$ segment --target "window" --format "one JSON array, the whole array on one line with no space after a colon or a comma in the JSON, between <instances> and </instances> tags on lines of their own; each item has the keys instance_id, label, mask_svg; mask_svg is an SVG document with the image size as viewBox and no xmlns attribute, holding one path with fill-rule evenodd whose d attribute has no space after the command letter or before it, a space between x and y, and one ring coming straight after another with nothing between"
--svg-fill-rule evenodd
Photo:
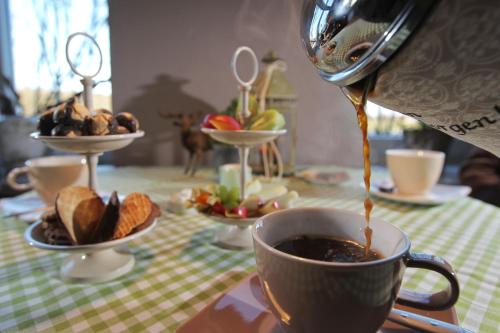
<instances>
[{"instance_id":1,"label":"window","mask_svg":"<svg viewBox=\"0 0 500 333\"><path fill-rule=\"evenodd\" d=\"M367 115L369 119L368 126L368 131L370 136L382 136L401 137L404 129L416 129L421 127L420 122L408 116L402 114L382 107L368 101L366 109Z\"/></svg>"},{"instance_id":2,"label":"window","mask_svg":"<svg viewBox=\"0 0 500 333\"><path fill-rule=\"evenodd\" d=\"M20 101L24 115L31 115L39 111L43 111L47 106L69 97L78 92L82 91L80 77L74 74L67 63L65 54L66 40L70 34L80 31L85 32L94 37L99 44L103 54L103 65L99 74L94 78L96 82L103 81L97 85L94 91L94 106L111 109L111 77L108 18L108 5L106 0L90 0L86 1L72 0L9 0L9 6L12 49L14 87L20 96ZM77 62L81 65L94 61L98 61L97 55L91 43L82 43Z\"/></svg>"}]
</instances>

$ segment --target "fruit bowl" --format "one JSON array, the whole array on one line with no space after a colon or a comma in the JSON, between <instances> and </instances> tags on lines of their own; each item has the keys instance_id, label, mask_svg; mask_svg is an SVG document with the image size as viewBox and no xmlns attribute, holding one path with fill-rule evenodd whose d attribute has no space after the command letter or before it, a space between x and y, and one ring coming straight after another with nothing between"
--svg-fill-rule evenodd
<instances>
[{"instance_id":1,"label":"fruit bowl","mask_svg":"<svg viewBox=\"0 0 500 333\"><path fill-rule=\"evenodd\" d=\"M45 242L42 227L42 221L38 221L30 225L25 231L24 236L29 245L39 249L52 251L67 252L71 254L64 261L60 269L60 274L63 280L68 282L85 283L102 282L111 280L124 275L131 271L135 263L135 259L133 255L126 250L126 244L138 238L151 231L157 224L156 218L150 225L139 231L122 238L110 241L92 244L78 245L52 245Z\"/></svg>"},{"instance_id":2,"label":"fruit bowl","mask_svg":"<svg viewBox=\"0 0 500 333\"><path fill-rule=\"evenodd\" d=\"M121 149L128 145L134 140L144 136L144 131L139 131L127 134L122 134L98 136L79 136L75 137L53 136L43 136L36 132L31 133L31 138L42 141L50 147L56 150L85 154L94 153L101 153Z\"/></svg>"},{"instance_id":3,"label":"fruit bowl","mask_svg":"<svg viewBox=\"0 0 500 333\"><path fill-rule=\"evenodd\" d=\"M286 133L286 129L265 131L253 130L221 130L206 128L202 128L202 132L207 134L215 140L224 143L234 145L240 147L250 147L262 144L269 142L273 140L279 136Z\"/></svg>"}]
</instances>

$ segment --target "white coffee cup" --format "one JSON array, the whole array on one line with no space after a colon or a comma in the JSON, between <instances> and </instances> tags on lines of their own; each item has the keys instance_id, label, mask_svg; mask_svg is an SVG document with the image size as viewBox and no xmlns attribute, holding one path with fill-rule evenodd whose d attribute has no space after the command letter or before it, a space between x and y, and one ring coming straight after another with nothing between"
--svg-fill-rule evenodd
<instances>
[{"instance_id":1,"label":"white coffee cup","mask_svg":"<svg viewBox=\"0 0 500 333\"><path fill-rule=\"evenodd\" d=\"M75 156L56 156L44 157L27 160L24 167L12 169L7 176L7 182L13 189L22 191L31 189L35 190L42 200L49 206L53 205L58 192L62 189L68 186L77 185L88 186L88 171L86 165L85 158L81 156ZM29 182L25 184L18 183L17 179L20 175L27 173Z\"/></svg>"},{"instance_id":2,"label":"white coffee cup","mask_svg":"<svg viewBox=\"0 0 500 333\"><path fill-rule=\"evenodd\" d=\"M398 192L402 194L416 195L427 194L437 182L441 174L444 165L445 155L443 152L427 150L399 149L390 149L386 151L387 165L392 179Z\"/></svg>"}]
</instances>

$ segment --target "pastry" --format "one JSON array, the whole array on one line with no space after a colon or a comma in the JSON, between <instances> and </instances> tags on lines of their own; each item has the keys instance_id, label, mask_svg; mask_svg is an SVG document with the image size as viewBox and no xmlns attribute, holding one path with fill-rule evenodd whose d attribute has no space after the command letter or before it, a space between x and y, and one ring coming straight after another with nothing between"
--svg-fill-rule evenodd
<instances>
[{"instance_id":1,"label":"pastry","mask_svg":"<svg viewBox=\"0 0 500 333\"><path fill-rule=\"evenodd\" d=\"M105 209L104 213L100 222L98 226L95 230L94 234L92 238L92 242L95 243L106 241L111 239L115 230L119 217L120 202L116 190L111 195Z\"/></svg>"},{"instance_id":2,"label":"pastry","mask_svg":"<svg viewBox=\"0 0 500 333\"><path fill-rule=\"evenodd\" d=\"M86 187L69 187L60 191L56 199L56 210L62 223L64 224L74 244L87 244L91 242L94 235L95 228L97 228L103 216L105 210L105 206L101 198L92 190Z\"/></svg>"},{"instance_id":3,"label":"pastry","mask_svg":"<svg viewBox=\"0 0 500 333\"><path fill-rule=\"evenodd\" d=\"M57 124L52 130L50 135L55 136L62 136L73 137L80 136L82 135L82 131L78 128L76 128L62 124Z\"/></svg>"},{"instance_id":4,"label":"pastry","mask_svg":"<svg viewBox=\"0 0 500 333\"><path fill-rule=\"evenodd\" d=\"M130 132L126 127L118 125L115 130L114 133L115 134L129 134Z\"/></svg>"},{"instance_id":5,"label":"pastry","mask_svg":"<svg viewBox=\"0 0 500 333\"><path fill-rule=\"evenodd\" d=\"M41 114L39 118L39 120L37 128L42 136L50 136L53 128L57 125L56 124L53 119L53 116L55 109L50 109Z\"/></svg>"},{"instance_id":6,"label":"pastry","mask_svg":"<svg viewBox=\"0 0 500 333\"><path fill-rule=\"evenodd\" d=\"M41 216L43 234L47 243L53 245L71 245L72 242L68 233L65 227L61 222L55 210L52 210L45 213Z\"/></svg>"},{"instance_id":7,"label":"pastry","mask_svg":"<svg viewBox=\"0 0 500 333\"><path fill-rule=\"evenodd\" d=\"M124 237L132 232L140 226L144 224L149 225L154 219L160 215L159 208L151 201L147 195L135 192L128 195L121 204L119 212L119 218L113 234L112 239L118 239Z\"/></svg>"},{"instance_id":8,"label":"pastry","mask_svg":"<svg viewBox=\"0 0 500 333\"><path fill-rule=\"evenodd\" d=\"M106 135L110 134L110 122L112 118L112 116L104 113L99 113L94 116L87 118L88 123L87 124L88 135Z\"/></svg>"},{"instance_id":9,"label":"pastry","mask_svg":"<svg viewBox=\"0 0 500 333\"><path fill-rule=\"evenodd\" d=\"M125 127L128 131L132 133L136 132L139 128L139 122L131 113L127 112L123 112L116 115L115 118L119 126L121 126Z\"/></svg>"},{"instance_id":10,"label":"pastry","mask_svg":"<svg viewBox=\"0 0 500 333\"><path fill-rule=\"evenodd\" d=\"M100 136L116 134L126 134L136 132L139 128L139 122L131 113L125 112L120 113L115 116L109 110L103 109L97 109L92 115L87 108L82 104L76 102L74 98L66 102L61 104L45 112L40 116L38 124L38 129L41 135L45 135L75 137L84 135L95 136Z\"/></svg>"}]
</instances>

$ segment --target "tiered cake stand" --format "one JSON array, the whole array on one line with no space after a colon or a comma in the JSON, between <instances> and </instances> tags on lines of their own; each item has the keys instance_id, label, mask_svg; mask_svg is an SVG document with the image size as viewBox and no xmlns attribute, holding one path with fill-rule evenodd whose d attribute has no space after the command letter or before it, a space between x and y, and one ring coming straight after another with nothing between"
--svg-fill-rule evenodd
<instances>
[{"instance_id":1,"label":"tiered cake stand","mask_svg":"<svg viewBox=\"0 0 500 333\"><path fill-rule=\"evenodd\" d=\"M59 246L43 245L38 231L32 227L26 232L25 237L29 244L42 249L75 253L69 256L65 261L60 271L62 278L68 281L87 282L106 281L128 273L133 268L135 260L134 256L126 251L127 242L140 236L153 228L154 224L137 235L132 235L118 241L78 246ZM117 135L95 136L64 137L52 136L42 136L38 131L31 134L32 138L43 142L48 146L56 150L81 154L85 156L89 174L89 181L88 186L97 192L97 176L96 169L98 162L98 156L105 152L117 150L126 147L136 139L144 136L144 131L138 131L134 133ZM66 46L66 57L73 71L82 78L84 103L91 113L94 114L92 91L94 83L93 79L99 72L102 66L102 55L99 45L91 36L85 33L79 32L69 36ZM70 59L69 52L70 41L76 36L83 36L90 39L98 49L100 57L100 62L97 71L91 75L83 75L76 68ZM40 222L35 224L38 228Z\"/></svg>"},{"instance_id":2,"label":"tiered cake stand","mask_svg":"<svg viewBox=\"0 0 500 333\"><path fill-rule=\"evenodd\" d=\"M263 131L245 130L222 130L202 128L202 131L217 141L235 146L239 152L240 174L240 200L245 200L246 171L248 167L248 157L250 148L259 145L269 142L286 133L286 129L278 130ZM258 73L258 61L256 56L251 48L244 46L238 48L233 56L231 64L234 75L240 86L242 105L242 109L238 117L241 123L245 124L250 115L248 108L248 95L252 85L256 78ZM256 218L247 218L241 219L218 216L211 216L211 218L218 222L227 225L216 233L215 239L215 243L223 247L247 250L253 248L250 227L256 220ZM253 74L249 81L243 81L238 74L236 66L237 59L242 52L247 52L251 55L253 62Z\"/></svg>"}]
</instances>

